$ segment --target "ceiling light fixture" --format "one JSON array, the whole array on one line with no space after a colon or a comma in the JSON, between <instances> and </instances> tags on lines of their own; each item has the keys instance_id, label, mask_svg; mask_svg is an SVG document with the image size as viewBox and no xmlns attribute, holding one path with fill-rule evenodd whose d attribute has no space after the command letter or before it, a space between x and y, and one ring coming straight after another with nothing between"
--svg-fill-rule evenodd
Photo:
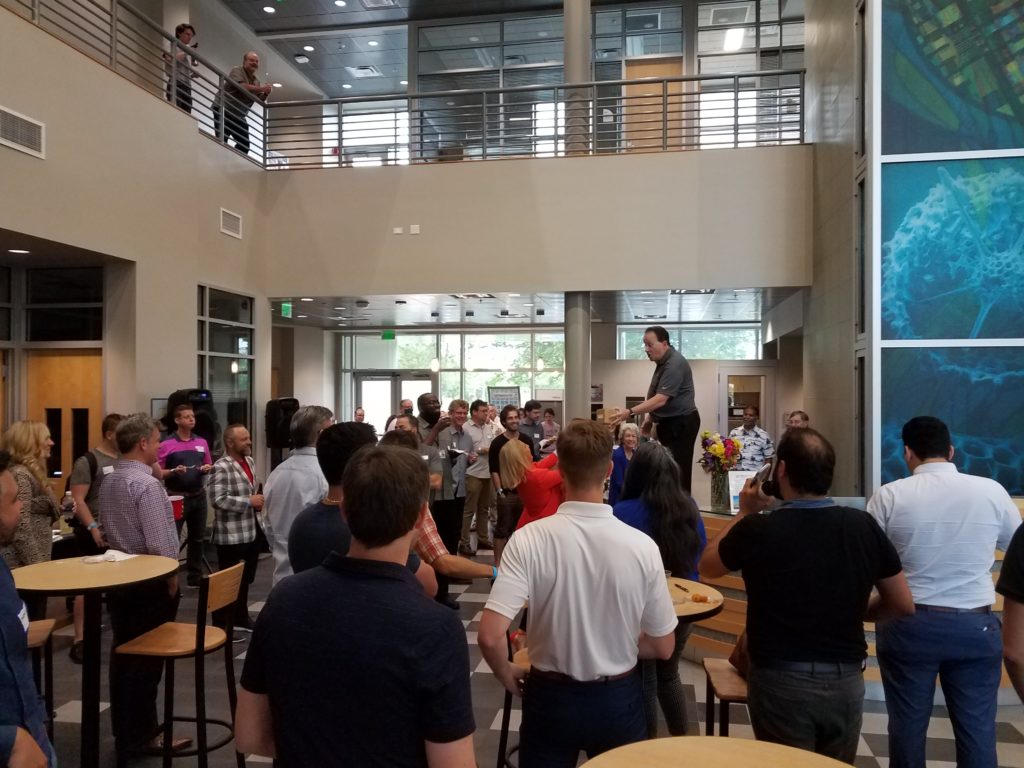
<instances>
[{"instance_id":1,"label":"ceiling light fixture","mask_svg":"<svg viewBox=\"0 0 1024 768\"><path fill-rule=\"evenodd\" d=\"M339 311L345 311L346 309L346 307L342 306L336 306L332 309Z\"/></svg>"},{"instance_id":2,"label":"ceiling light fixture","mask_svg":"<svg viewBox=\"0 0 1024 768\"><path fill-rule=\"evenodd\" d=\"M334 4L339 7L345 7L347 3L346 4L346 0L335 0Z\"/></svg>"},{"instance_id":3,"label":"ceiling light fixture","mask_svg":"<svg viewBox=\"0 0 1024 768\"><path fill-rule=\"evenodd\" d=\"M471 36L470 38L469 36L469 41L474 43L479 42L480 37L475 36Z\"/></svg>"},{"instance_id":4,"label":"ceiling light fixture","mask_svg":"<svg viewBox=\"0 0 1024 768\"><path fill-rule=\"evenodd\" d=\"M734 52L740 50L743 46L745 31L743 28L731 28L726 31L723 44L723 52Z\"/></svg>"},{"instance_id":5,"label":"ceiling light fixture","mask_svg":"<svg viewBox=\"0 0 1024 768\"><path fill-rule=\"evenodd\" d=\"M283 84L281 83L273 83L273 87L278 88L284 87L283 86Z\"/></svg>"},{"instance_id":6,"label":"ceiling light fixture","mask_svg":"<svg viewBox=\"0 0 1024 768\"><path fill-rule=\"evenodd\" d=\"M307 45L303 47L303 50L307 52L311 52L315 51L315 47L311 45Z\"/></svg>"},{"instance_id":7,"label":"ceiling light fixture","mask_svg":"<svg viewBox=\"0 0 1024 768\"><path fill-rule=\"evenodd\" d=\"M537 33L539 37L543 37L541 38L547 37L549 33L546 31L541 31Z\"/></svg>"},{"instance_id":8,"label":"ceiling light fixture","mask_svg":"<svg viewBox=\"0 0 1024 768\"><path fill-rule=\"evenodd\" d=\"M232 374L237 374L239 371L239 365L237 361L232 361L230 365L230 370Z\"/></svg>"},{"instance_id":9,"label":"ceiling light fixture","mask_svg":"<svg viewBox=\"0 0 1024 768\"><path fill-rule=\"evenodd\" d=\"M12 254L26 255L30 254L30 250L20 249L9 249L8 252Z\"/></svg>"},{"instance_id":10,"label":"ceiling light fixture","mask_svg":"<svg viewBox=\"0 0 1024 768\"><path fill-rule=\"evenodd\" d=\"M509 293L508 295L511 297L520 297L521 294L519 293Z\"/></svg>"},{"instance_id":11,"label":"ceiling light fixture","mask_svg":"<svg viewBox=\"0 0 1024 768\"><path fill-rule=\"evenodd\" d=\"M375 40L370 40L369 42L368 40L368 45L372 47L375 47L379 45L379 42Z\"/></svg>"},{"instance_id":12,"label":"ceiling light fixture","mask_svg":"<svg viewBox=\"0 0 1024 768\"><path fill-rule=\"evenodd\" d=\"M400 83L399 84L404 86L409 84L407 80L402 80L398 82Z\"/></svg>"},{"instance_id":13,"label":"ceiling light fixture","mask_svg":"<svg viewBox=\"0 0 1024 768\"><path fill-rule=\"evenodd\" d=\"M304 314L300 314L295 317L298 319L306 319L308 316Z\"/></svg>"},{"instance_id":14,"label":"ceiling light fixture","mask_svg":"<svg viewBox=\"0 0 1024 768\"><path fill-rule=\"evenodd\" d=\"M306 302L313 302L314 300L313 298L309 297L302 297L299 301Z\"/></svg>"},{"instance_id":15,"label":"ceiling light fixture","mask_svg":"<svg viewBox=\"0 0 1024 768\"><path fill-rule=\"evenodd\" d=\"M343 89L351 89L352 87L352 85L348 83L341 84Z\"/></svg>"},{"instance_id":16,"label":"ceiling light fixture","mask_svg":"<svg viewBox=\"0 0 1024 768\"><path fill-rule=\"evenodd\" d=\"M275 8L271 6L264 6L262 10L268 14L272 14L276 12Z\"/></svg>"}]
</instances>

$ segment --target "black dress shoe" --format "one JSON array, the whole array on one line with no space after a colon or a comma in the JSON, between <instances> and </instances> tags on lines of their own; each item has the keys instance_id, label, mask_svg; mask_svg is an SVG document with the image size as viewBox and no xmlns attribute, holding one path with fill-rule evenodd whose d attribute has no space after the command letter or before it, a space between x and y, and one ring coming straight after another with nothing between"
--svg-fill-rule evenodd
<instances>
[{"instance_id":1,"label":"black dress shoe","mask_svg":"<svg viewBox=\"0 0 1024 768\"><path fill-rule=\"evenodd\" d=\"M438 602L454 610L459 610L460 605L455 599L450 596L438 601Z\"/></svg>"}]
</instances>

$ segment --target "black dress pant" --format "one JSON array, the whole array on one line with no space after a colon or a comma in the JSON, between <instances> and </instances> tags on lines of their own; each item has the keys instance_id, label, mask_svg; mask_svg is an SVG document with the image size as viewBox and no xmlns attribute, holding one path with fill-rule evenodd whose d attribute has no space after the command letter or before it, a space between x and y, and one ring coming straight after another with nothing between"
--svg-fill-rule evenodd
<instances>
[{"instance_id":1,"label":"black dress pant","mask_svg":"<svg viewBox=\"0 0 1024 768\"><path fill-rule=\"evenodd\" d=\"M460 498L434 501L432 511L439 534L449 554L457 554L461 533L465 501L465 497ZM445 602L449 594L449 578L437 572L436 576L438 587L436 598L439 602Z\"/></svg>"},{"instance_id":2,"label":"black dress pant","mask_svg":"<svg viewBox=\"0 0 1024 768\"><path fill-rule=\"evenodd\" d=\"M155 657L116 655L114 648L176 618L180 595L170 596L166 579L162 579L124 589L108 592L107 599L112 635L112 650L110 655L109 678L111 719L117 752L122 753L137 749L154 735L159 724L156 705L159 685L165 660Z\"/></svg>"},{"instance_id":3,"label":"black dress pant","mask_svg":"<svg viewBox=\"0 0 1024 768\"><path fill-rule=\"evenodd\" d=\"M189 586L197 586L203 572L203 552L207 513L207 498L204 491L193 496L185 496L183 502L183 519L176 522L179 537L183 526L187 526L187 557L186 564Z\"/></svg>"},{"instance_id":4,"label":"black dress pant","mask_svg":"<svg viewBox=\"0 0 1024 768\"><path fill-rule=\"evenodd\" d=\"M692 495L692 470L694 463L694 447L700 427L700 414L695 410L686 414L661 419L656 422L658 441L669 449L680 468L682 488L688 495Z\"/></svg>"},{"instance_id":5,"label":"black dress pant","mask_svg":"<svg viewBox=\"0 0 1024 768\"><path fill-rule=\"evenodd\" d=\"M258 546L255 538L252 542L228 545L216 544L218 570L229 568L240 562L244 562L243 576L239 589L238 598L234 608L233 627L251 628L248 610L248 593L249 585L254 581L258 560ZM213 624L222 628L226 626L228 609L224 608L213 612Z\"/></svg>"}]
</instances>

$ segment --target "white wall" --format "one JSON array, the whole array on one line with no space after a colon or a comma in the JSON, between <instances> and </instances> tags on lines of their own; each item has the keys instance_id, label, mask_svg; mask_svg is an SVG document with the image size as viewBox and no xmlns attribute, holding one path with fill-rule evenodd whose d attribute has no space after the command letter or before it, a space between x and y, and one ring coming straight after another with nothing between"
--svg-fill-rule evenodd
<instances>
[{"instance_id":1,"label":"white wall","mask_svg":"<svg viewBox=\"0 0 1024 768\"><path fill-rule=\"evenodd\" d=\"M296 326L294 330L293 343L294 376L292 396L296 397L304 405L323 405L333 410L335 401L335 383L337 372L334 367L334 346L336 342L335 336L316 328Z\"/></svg>"}]
</instances>

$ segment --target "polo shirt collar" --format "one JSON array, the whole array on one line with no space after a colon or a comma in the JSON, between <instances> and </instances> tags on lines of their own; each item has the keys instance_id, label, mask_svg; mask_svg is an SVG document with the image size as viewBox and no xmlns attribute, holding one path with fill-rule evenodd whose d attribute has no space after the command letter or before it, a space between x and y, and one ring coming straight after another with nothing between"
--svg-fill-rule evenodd
<instances>
[{"instance_id":1,"label":"polo shirt collar","mask_svg":"<svg viewBox=\"0 0 1024 768\"><path fill-rule=\"evenodd\" d=\"M342 574L348 574L367 577L394 579L412 584L417 583L415 577L406 566L394 563L343 556L332 550L322 565L329 570Z\"/></svg>"},{"instance_id":2,"label":"polo shirt collar","mask_svg":"<svg viewBox=\"0 0 1024 768\"><path fill-rule=\"evenodd\" d=\"M954 463L947 461L937 462L923 463L917 466L913 473L914 475L928 473L957 473L958 469Z\"/></svg>"},{"instance_id":3,"label":"polo shirt collar","mask_svg":"<svg viewBox=\"0 0 1024 768\"><path fill-rule=\"evenodd\" d=\"M659 367L669 361L673 355L677 353L677 351L674 347L670 345L668 349L661 359L656 362L656 367Z\"/></svg>"},{"instance_id":4,"label":"polo shirt collar","mask_svg":"<svg viewBox=\"0 0 1024 768\"><path fill-rule=\"evenodd\" d=\"M306 446L304 447L296 448L291 451L290 455L309 455L316 456L316 450L315 446Z\"/></svg>"},{"instance_id":5,"label":"polo shirt collar","mask_svg":"<svg viewBox=\"0 0 1024 768\"><path fill-rule=\"evenodd\" d=\"M601 518L609 518L613 516L612 507L606 504L600 504L576 501L565 501L557 508L557 514L563 514L580 517Z\"/></svg>"}]
</instances>

